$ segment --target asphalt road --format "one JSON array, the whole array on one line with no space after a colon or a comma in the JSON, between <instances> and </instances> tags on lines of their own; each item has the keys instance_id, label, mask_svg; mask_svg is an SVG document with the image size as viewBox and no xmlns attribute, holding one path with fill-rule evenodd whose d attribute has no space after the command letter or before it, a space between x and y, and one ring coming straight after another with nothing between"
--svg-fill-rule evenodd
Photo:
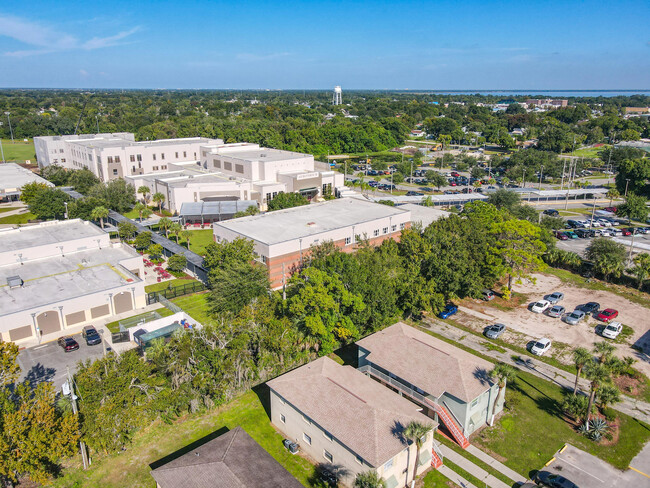
<instances>
[{"instance_id":1,"label":"asphalt road","mask_svg":"<svg viewBox=\"0 0 650 488\"><path fill-rule=\"evenodd\" d=\"M102 345L88 346L80 334L73 336L80 346L78 350L66 353L55 341L24 349L19 352L18 361L21 368L21 376L19 381L29 380L32 386L44 381L51 381L58 390L66 380L68 367L71 373L75 373L78 362L101 357L103 353Z\"/></svg>"}]
</instances>

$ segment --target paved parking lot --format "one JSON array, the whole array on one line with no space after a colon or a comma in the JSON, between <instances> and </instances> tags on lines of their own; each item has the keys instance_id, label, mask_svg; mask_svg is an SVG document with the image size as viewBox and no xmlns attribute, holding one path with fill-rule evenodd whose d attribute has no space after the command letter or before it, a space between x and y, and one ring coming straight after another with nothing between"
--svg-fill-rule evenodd
<instances>
[{"instance_id":1,"label":"paved parking lot","mask_svg":"<svg viewBox=\"0 0 650 488\"><path fill-rule=\"evenodd\" d=\"M594 239L592 238L580 238L576 239L571 239L563 241L559 240L556 241L556 246L560 249L577 253L583 256L586 249ZM634 236L634 244L633 255L642 252L650 252L650 234L639 234ZM624 245L628 250L632 240L631 236L626 237L620 236L620 237L609 238Z\"/></svg>"},{"instance_id":2,"label":"paved parking lot","mask_svg":"<svg viewBox=\"0 0 650 488\"><path fill-rule=\"evenodd\" d=\"M18 361L22 371L20 381L28 379L32 385L45 381L50 381L54 383L55 388L59 389L66 380L67 368L74 374L78 362L101 357L103 353L102 345L88 346L79 333L73 336L80 346L78 350L66 353L55 341L24 349L19 352Z\"/></svg>"},{"instance_id":3,"label":"paved parking lot","mask_svg":"<svg viewBox=\"0 0 650 488\"><path fill-rule=\"evenodd\" d=\"M650 478L633 470L622 472L596 457L567 444L566 447L556 453L552 462L541 470L551 472L562 476L571 481L581 488L650 488Z\"/></svg>"}]
</instances>

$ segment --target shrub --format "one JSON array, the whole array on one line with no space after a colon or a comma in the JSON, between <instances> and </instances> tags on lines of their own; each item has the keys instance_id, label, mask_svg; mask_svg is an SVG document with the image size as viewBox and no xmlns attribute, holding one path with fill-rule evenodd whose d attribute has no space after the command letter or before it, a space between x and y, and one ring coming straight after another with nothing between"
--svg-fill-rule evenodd
<instances>
[{"instance_id":1,"label":"shrub","mask_svg":"<svg viewBox=\"0 0 650 488\"><path fill-rule=\"evenodd\" d=\"M616 420L617 416L616 410L610 407L606 407L601 410L602 413L605 417L607 421L612 422Z\"/></svg>"},{"instance_id":2,"label":"shrub","mask_svg":"<svg viewBox=\"0 0 650 488\"><path fill-rule=\"evenodd\" d=\"M182 272L187 264L187 260L184 255L180 254L181 255L174 255L169 258L168 261L167 269L173 272Z\"/></svg>"}]
</instances>

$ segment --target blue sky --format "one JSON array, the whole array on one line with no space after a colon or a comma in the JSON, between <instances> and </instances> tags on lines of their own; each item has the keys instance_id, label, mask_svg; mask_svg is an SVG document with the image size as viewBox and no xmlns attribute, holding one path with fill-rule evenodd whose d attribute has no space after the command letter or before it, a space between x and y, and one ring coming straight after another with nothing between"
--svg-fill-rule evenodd
<instances>
[{"instance_id":1,"label":"blue sky","mask_svg":"<svg viewBox=\"0 0 650 488\"><path fill-rule=\"evenodd\" d=\"M0 87L137 88L249 88L320 89L339 84L347 89L650 89L650 1L448 1L374 2L320 1L283 2L211 1L29 1L3 0L0 4Z\"/></svg>"}]
</instances>

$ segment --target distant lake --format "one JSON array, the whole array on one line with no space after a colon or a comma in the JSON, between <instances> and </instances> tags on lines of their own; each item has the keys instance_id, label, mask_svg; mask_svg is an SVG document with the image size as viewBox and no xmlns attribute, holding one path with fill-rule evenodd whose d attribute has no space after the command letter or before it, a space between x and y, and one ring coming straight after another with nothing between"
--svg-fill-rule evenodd
<instances>
[{"instance_id":1,"label":"distant lake","mask_svg":"<svg viewBox=\"0 0 650 488\"><path fill-rule=\"evenodd\" d=\"M538 91L534 90L409 90L409 92L426 93L450 95L473 94L500 96L525 96L562 97L607 97L624 96L641 95L650 96L650 90L542 90Z\"/></svg>"}]
</instances>

